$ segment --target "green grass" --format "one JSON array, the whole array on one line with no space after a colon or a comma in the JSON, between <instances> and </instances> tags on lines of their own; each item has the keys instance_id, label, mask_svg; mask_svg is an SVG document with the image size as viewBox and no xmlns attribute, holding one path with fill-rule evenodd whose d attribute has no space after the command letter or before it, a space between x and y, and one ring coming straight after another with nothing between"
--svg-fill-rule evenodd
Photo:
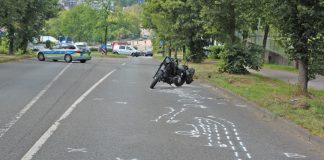
<instances>
[{"instance_id":1,"label":"green grass","mask_svg":"<svg viewBox=\"0 0 324 160\"><path fill-rule=\"evenodd\" d=\"M110 52L109 51L107 55L104 55L100 52L91 52L91 55L94 57L102 57L117 58L127 58L127 56L125 55L121 55L113 54Z\"/></svg>"},{"instance_id":2,"label":"green grass","mask_svg":"<svg viewBox=\"0 0 324 160\"><path fill-rule=\"evenodd\" d=\"M269 64L264 64L264 66L262 67L266 68L278 70L286 71L294 73L297 73L298 71L295 67L291 66L283 65Z\"/></svg>"},{"instance_id":3,"label":"green grass","mask_svg":"<svg viewBox=\"0 0 324 160\"><path fill-rule=\"evenodd\" d=\"M324 138L324 90L310 90L311 98L308 98L301 95L296 85L292 85L280 80L277 80L254 74L246 75L235 75L218 72L219 62L208 60L209 61L201 64L189 64L196 69L196 78L205 79L218 86L226 89L249 100L281 117L283 117L309 130L313 134Z\"/></svg>"}]
</instances>

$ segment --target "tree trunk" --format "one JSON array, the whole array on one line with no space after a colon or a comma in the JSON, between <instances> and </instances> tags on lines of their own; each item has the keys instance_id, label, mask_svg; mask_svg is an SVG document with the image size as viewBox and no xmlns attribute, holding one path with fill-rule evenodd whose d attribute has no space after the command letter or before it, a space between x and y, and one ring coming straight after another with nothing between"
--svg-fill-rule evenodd
<instances>
[{"instance_id":1,"label":"tree trunk","mask_svg":"<svg viewBox=\"0 0 324 160\"><path fill-rule=\"evenodd\" d=\"M187 59L185 58L186 56L186 46L183 46L182 50L183 54L183 60Z\"/></svg>"},{"instance_id":2,"label":"tree trunk","mask_svg":"<svg viewBox=\"0 0 324 160\"><path fill-rule=\"evenodd\" d=\"M233 1L231 2L230 3L228 7L229 11L228 26L229 24L228 28L230 39L230 43L231 45L235 44L236 38L235 34L236 28L236 18L235 9L235 5L232 3L234 3Z\"/></svg>"},{"instance_id":3,"label":"tree trunk","mask_svg":"<svg viewBox=\"0 0 324 160\"><path fill-rule=\"evenodd\" d=\"M108 26L106 26L105 29L105 33L104 40L103 44L105 44L105 47L107 44L107 38L108 30ZM108 51L107 47L106 47L105 54L106 56Z\"/></svg>"},{"instance_id":4,"label":"tree trunk","mask_svg":"<svg viewBox=\"0 0 324 160\"><path fill-rule=\"evenodd\" d=\"M173 56L170 54L172 54L171 41L170 41L168 49L168 53L169 57Z\"/></svg>"},{"instance_id":5,"label":"tree trunk","mask_svg":"<svg viewBox=\"0 0 324 160\"><path fill-rule=\"evenodd\" d=\"M23 49L23 54L27 54L28 41L27 36L24 36L22 41L21 43L22 51Z\"/></svg>"},{"instance_id":6,"label":"tree trunk","mask_svg":"<svg viewBox=\"0 0 324 160\"><path fill-rule=\"evenodd\" d=\"M176 48L175 51L175 59L179 59L177 58L178 56L177 57L178 48Z\"/></svg>"},{"instance_id":7,"label":"tree trunk","mask_svg":"<svg viewBox=\"0 0 324 160\"><path fill-rule=\"evenodd\" d=\"M14 30L11 26L8 30L9 38L9 54L12 55L14 54Z\"/></svg>"},{"instance_id":8,"label":"tree trunk","mask_svg":"<svg viewBox=\"0 0 324 160\"><path fill-rule=\"evenodd\" d=\"M299 85L301 92L305 95L309 94L308 93L308 66L307 61L299 60L298 59L299 71L299 75L298 79L299 81Z\"/></svg>"},{"instance_id":9,"label":"tree trunk","mask_svg":"<svg viewBox=\"0 0 324 160\"><path fill-rule=\"evenodd\" d=\"M269 63L269 57L268 59L269 55L269 51L268 53L266 49L267 45L267 41L270 30L270 26L267 24L265 27L264 32L263 45L264 53L264 57L265 63Z\"/></svg>"},{"instance_id":10,"label":"tree trunk","mask_svg":"<svg viewBox=\"0 0 324 160\"><path fill-rule=\"evenodd\" d=\"M243 33L243 42L245 46L247 43L248 35L249 35L248 31L244 30Z\"/></svg>"}]
</instances>

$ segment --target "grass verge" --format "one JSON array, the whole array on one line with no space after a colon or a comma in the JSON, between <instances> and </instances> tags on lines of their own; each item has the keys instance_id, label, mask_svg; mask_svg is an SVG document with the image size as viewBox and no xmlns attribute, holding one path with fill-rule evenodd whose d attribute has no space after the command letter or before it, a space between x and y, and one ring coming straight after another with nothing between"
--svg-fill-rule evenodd
<instances>
[{"instance_id":1,"label":"grass verge","mask_svg":"<svg viewBox=\"0 0 324 160\"><path fill-rule=\"evenodd\" d=\"M118 58L127 58L127 56L125 55L121 55L113 54L110 52L109 51L107 55L104 55L100 52L91 52L91 55L94 57L103 57Z\"/></svg>"},{"instance_id":2,"label":"grass verge","mask_svg":"<svg viewBox=\"0 0 324 160\"><path fill-rule=\"evenodd\" d=\"M286 71L294 73L298 73L298 71L295 67L291 66L284 65L270 64L264 64L263 68L267 68L271 69L278 70Z\"/></svg>"},{"instance_id":3,"label":"grass verge","mask_svg":"<svg viewBox=\"0 0 324 160\"><path fill-rule=\"evenodd\" d=\"M261 107L265 108L278 116L286 118L308 130L313 134L324 138L324 91L320 90L310 90L311 98L304 97L300 94L296 85L292 85L280 80L269 78L255 74L245 75L235 75L224 73L218 73L219 64L216 60L213 64L209 59L209 61L201 64L189 64L196 69L196 78L200 78L205 79L214 84L230 91L245 98Z\"/></svg>"},{"instance_id":4,"label":"grass verge","mask_svg":"<svg viewBox=\"0 0 324 160\"><path fill-rule=\"evenodd\" d=\"M26 55L14 55L0 54L0 63L2 63L6 62L19 60L29 58L31 58L35 56L34 54Z\"/></svg>"}]
</instances>

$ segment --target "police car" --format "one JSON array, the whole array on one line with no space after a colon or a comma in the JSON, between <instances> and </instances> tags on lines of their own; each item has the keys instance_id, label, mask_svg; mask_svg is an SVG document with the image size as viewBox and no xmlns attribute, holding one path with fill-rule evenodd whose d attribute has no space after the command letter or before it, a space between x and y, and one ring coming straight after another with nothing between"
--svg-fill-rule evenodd
<instances>
[{"instance_id":1,"label":"police car","mask_svg":"<svg viewBox=\"0 0 324 160\"><path fill-rule=\"evenodd\" d=\"M37 53L37 57L39 61L52 60L54 61L63 60L68 63L70 63L73 61L80 61L81 63L85 63L86 61L91 60L91 54L89 50L78 46L74 44L64 44L66 45L62 45L53 47L53 49L47 49L41 50Z\"/></svg>"}]
</instances>

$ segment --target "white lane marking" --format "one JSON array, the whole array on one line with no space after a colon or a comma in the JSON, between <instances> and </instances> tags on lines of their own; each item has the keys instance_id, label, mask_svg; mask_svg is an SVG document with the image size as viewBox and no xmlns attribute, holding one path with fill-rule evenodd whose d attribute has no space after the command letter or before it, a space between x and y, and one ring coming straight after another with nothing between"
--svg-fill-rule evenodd
<instances>
[{"instance_id":1,"label":"white lane marking","mask_svg":"<svg viewBox=\"0 0 324 160\"><path fill-rule=\"evenodd\" d=\"M125 66L126 64L127 63L123 63L122 66Z\"/></svg>"},{"instance_id":2,"label":"white lane marking","mask_svg":"<svg viewBox=\"0 0 324 160\"><path fill-rule=\"evenodd\" d=\"M9 123L5 124L5 127L1 128L0 129L0 138L14 125L18 122L21 117L35 104L47 91L60 76L67 70L72 63L71 63L64 68L61 71L50 83L46 85L44 89L39 92L18 114L17 113L14 117Z\"/></svg>"},{"instance_id":3,"label":"white lane marking","mask_svg":"<svg viewBox=\"0 0 324 160\"><path fill-rule=\"evenodd\" d=\"M77 106L80 103L91 93L94 89L106 79L113 73L117 70L116 69L110 72L97 82L90 88L77 99L64 113L42 136L39 139L29 150L22 158L21 160L31 160L34 155L38 152L45 143L53 134L57 129L64 119L66 119L73 111Z\"/></svg>"},{"instance_id":4,"label":"white lane marking","mask_svg":"<svg viewBox=\"0 0 324 160\"><path fill-rule=\"evenodd\" d=\"M67 149L69 153L74 152L81 152L86 153L87 151L87 149L85 148L67 148Z\"/></svg>"},{"instance_id":5,"label":"white lane marking","mask_svg":"<svg viewBox=\"0 0 324 160\"><path fill-rule=\"evenodd\" d=\"M284 153L285 156L289 158L306 158L307 156L296 154L298 153Z\"/></svg>"}]
</instances>

